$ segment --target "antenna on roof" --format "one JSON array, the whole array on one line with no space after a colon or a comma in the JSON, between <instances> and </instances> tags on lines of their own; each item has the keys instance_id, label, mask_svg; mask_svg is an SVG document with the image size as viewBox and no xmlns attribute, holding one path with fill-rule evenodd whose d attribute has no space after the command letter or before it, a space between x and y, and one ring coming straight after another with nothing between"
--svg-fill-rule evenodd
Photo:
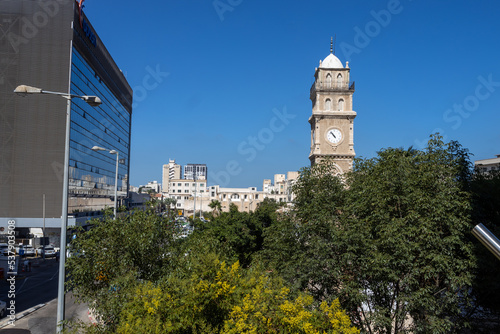
<instances>
[{"instance_id":1,"label":"antenna on roof","mask_svg":"<svg viewBox=\"0 0 500 334\"><path fill-rule=\"evenodd\" d=\"M333 37L331 37L331 41L330 52L333 53Z\"/></svg>"}]
</instances>

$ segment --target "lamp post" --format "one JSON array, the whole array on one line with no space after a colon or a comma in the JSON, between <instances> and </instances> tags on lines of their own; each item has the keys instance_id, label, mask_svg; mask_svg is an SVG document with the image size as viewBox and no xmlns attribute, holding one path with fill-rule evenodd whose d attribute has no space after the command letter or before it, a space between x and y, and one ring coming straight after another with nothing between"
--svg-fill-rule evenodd
<instances>
[{"instance_id":1,"label":"lamp post","mask_svg":"<svg viewBox=\"0 0 500 334\"><path fill-rule=\"evenodd\" d=\"M109 151L110 154L116 154L116 161L115 180L114 199L114 217L116 220L117 210L117 184L118 176L119 156L119 152L116 150L110 150L97 146L92 147L93 152L94 151Z\"/></svg>"},{"instance_id":2,"label":"lamp post","mask_svg":"<svg viewBox=\"0 0 500 334\"><path fill-rule=\"evenodd\" d=\"M193 217L193 222L196 217L196 194L197 190L196 177L196 167L193 167L193 180L195 184L194 199Z\"/></svg>"},{"instance_id":3,"label":"lamp post","mask_svg":"<svg viewBox=\"0 0 500 334\"><path fill-rule=\"evenodd\" d=\"M40 88L24 85L20 85L15 88L14 93L24 96L28 94L44 94L57 95L61 96L67 100L66 122L65 145L64 169L63 180L62 213L61 233L60 244L60 259L59 266L58 289L57 322L57 332L61 333L63 329L62 326L62 321L64 321L65 297L64 291L65 275L66 240L68 216L68 190L69 168L70 135L71 115L71 99L75 98L79 98L83 100L92 107L98 107L102 102L100 98L96 96L82 96L66 93L47 91Z\"/></svg>"}]
</instances>

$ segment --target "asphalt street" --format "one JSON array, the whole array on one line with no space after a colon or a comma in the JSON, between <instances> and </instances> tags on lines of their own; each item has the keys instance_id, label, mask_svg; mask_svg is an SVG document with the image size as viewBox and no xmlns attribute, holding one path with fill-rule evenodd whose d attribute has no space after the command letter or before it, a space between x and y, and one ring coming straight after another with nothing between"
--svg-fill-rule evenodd
<instances>
[{"instance_id":1,"label":"asphalt street","mask_svg":"<svg viewBox=\"0 0 500 334\"><path fill-rule=\"evenodd\" d=\"M15 308L16 320L12 326L8 324L9 309L6 317L0 319L0 334L17 333L32 333L34 334L55 333L56 329L57 292L59 263L54 259L30 259L32 263L31 271L20 271L14 285L15 291L13 298L9 298L9 292L12 293L13 288L6 279L1 280L0 285L0 299L6 302L8 307L11 300L15 300ZM66 319L79 319L87 323L89 322L88 311L88 307L83 304L77 304L74 300L71 293L66 294Z\"/></svg>"}]
</instances>

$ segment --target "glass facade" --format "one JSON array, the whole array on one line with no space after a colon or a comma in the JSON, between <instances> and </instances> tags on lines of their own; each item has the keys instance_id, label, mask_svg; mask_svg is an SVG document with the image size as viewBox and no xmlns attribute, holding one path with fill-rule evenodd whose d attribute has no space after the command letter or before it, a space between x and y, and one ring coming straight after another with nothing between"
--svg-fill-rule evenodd
<instances>
[{"instance_id":1,"label":"glass facade","mask_svg":"<svg viewBox=\"0 0 500 334\"><path fill-rule=\"evenodd\" d=\"M119 200L127 195L130 164L130 136L133 92L125 77L86 16L75 1L57 1L57 10L38 0L17 0L13 1L0 1L0 38L0 112L2 118L0 125L0 162L0 224L14 218L19 223L18 227L42 227L46 217L55 228L61 227L60 217L63 211L63 193L67 100L51 94L34 94L24 97L13 94L14 89L21 84L37 87L47 91L67 93L69 89L73 95L96 95L103 101L99 107L92 107L77 97L71 100L71 108L68 213L85 212L97 213L104 208L113 206L115 182L116 155L105 151L94 152L90 148L97 146L118 151L123 164L119 164L118 181L118 192ZM47 16L43 23L38 20Z\"/></svg>"},{"instance_id":2,"label":"glass facade","mask_svg":"<svg viewBox=\"0 0 500 334\"><path fill-rule=\"evenodd\" d=\"M207 168L206 164L187 164L184 168L184 179L193 179L194 177L198 180L199 179L207 179Z\"/></svg>"},{"instance_id":3,"label":"glass facade","mask_svg":"<svg viewBox=\"0 0 500 334\"><path fill-rule=\"evenodd\" d=\"M127 193L129 166L130 138L129 133L130 129L131 115L109 89L100 76L90 66L76 48L73 48L72 57L71 84L71 93L77 95L96 95L103 101L99 107L92 107L80 99L73 99L71 111L70 155L69 166L69 178L70 194L77 196L114 197L116 158L116 154L110 154L108 150L115 150L119 152L119 158L123 163L119 163L118 174L118 197L125 197ZM106 151L91 151L92 146L97 146L109 149Z\"/></svg>"}]
</instances>

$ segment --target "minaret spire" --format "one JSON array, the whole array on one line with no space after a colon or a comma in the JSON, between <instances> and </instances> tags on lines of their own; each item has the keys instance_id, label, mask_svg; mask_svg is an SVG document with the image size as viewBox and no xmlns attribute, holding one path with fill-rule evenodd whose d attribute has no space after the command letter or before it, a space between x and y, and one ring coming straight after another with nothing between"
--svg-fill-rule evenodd
<instances>
[{"instance_id":1,"label":"minaret spire","mask_svg":"<svg viewBox=\"0 0 500 334\"><path fill-rule=\"evenodd\" d=\"M336 39L336 35L335 33L335 38L333 37L331 37L330 54L331 53L335 55Z\"/></svg>"}]
</instances>

